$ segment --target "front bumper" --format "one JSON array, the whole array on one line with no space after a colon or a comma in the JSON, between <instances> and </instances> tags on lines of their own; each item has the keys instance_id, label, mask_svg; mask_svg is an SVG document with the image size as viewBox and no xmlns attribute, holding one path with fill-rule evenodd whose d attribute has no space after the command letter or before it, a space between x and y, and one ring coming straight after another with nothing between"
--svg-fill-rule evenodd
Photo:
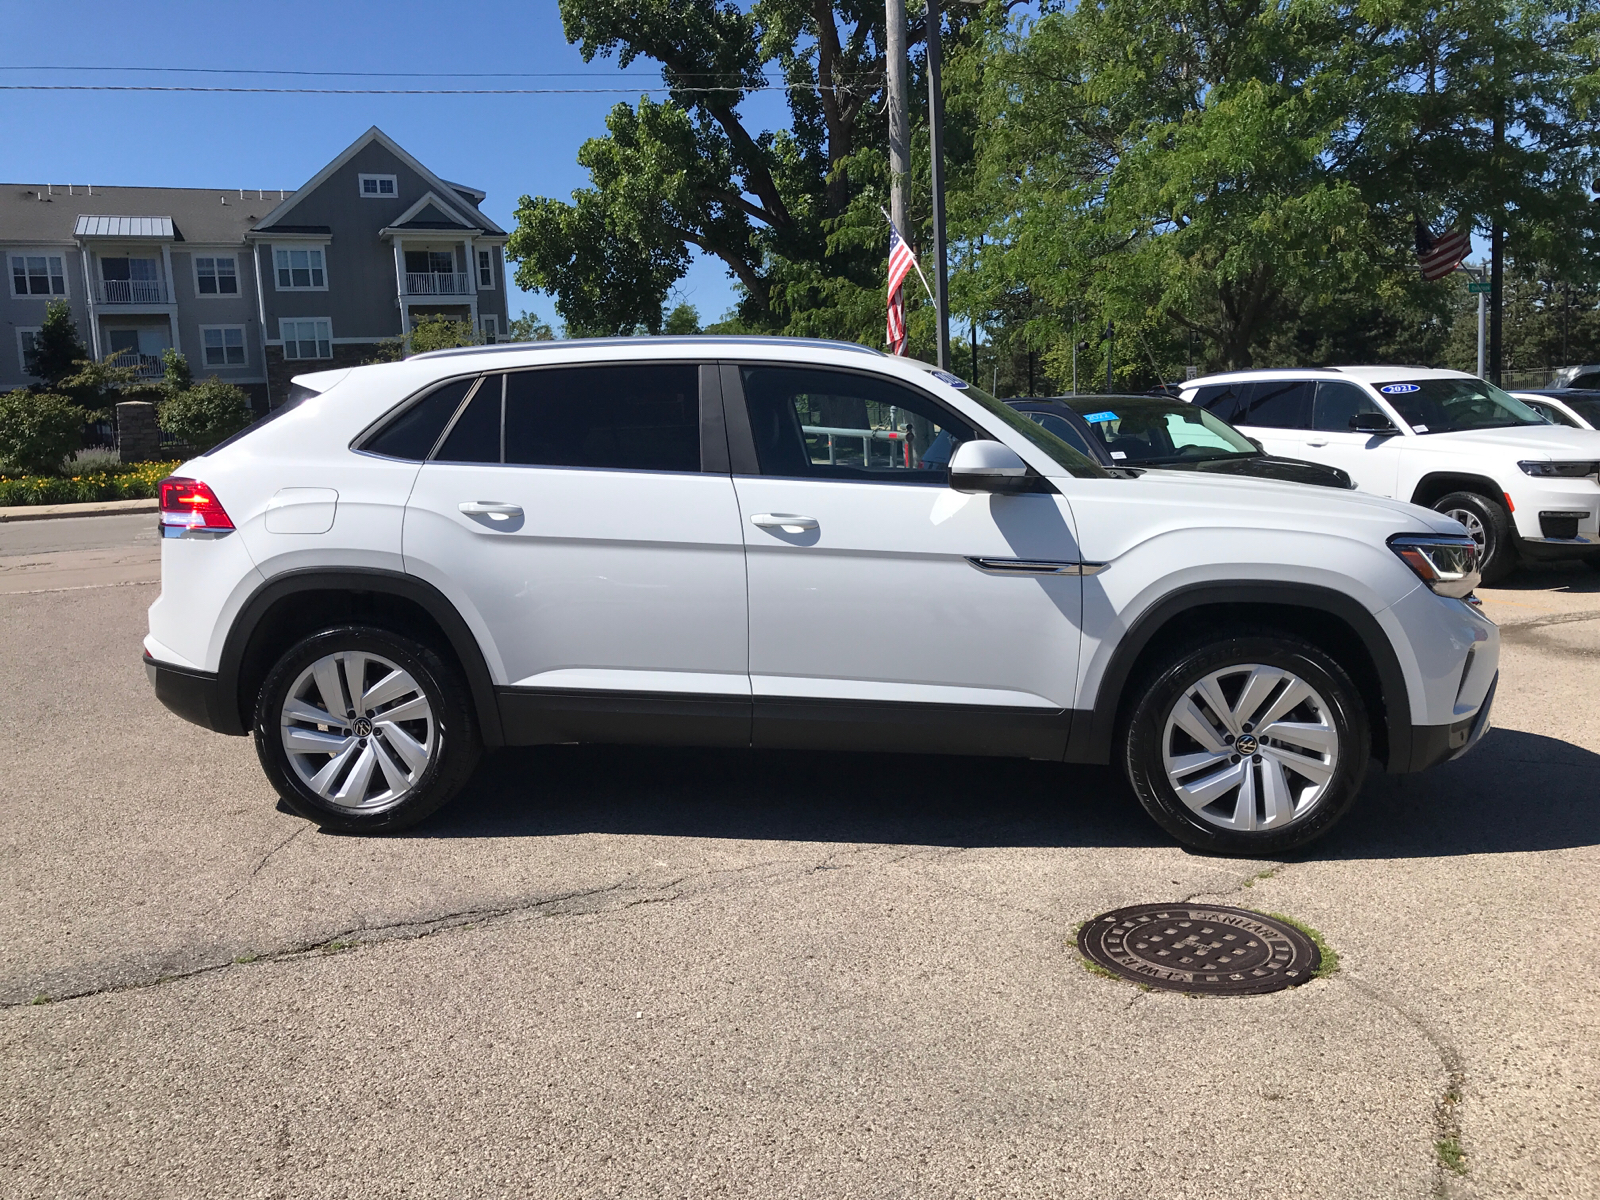
<instances>
[{"instance_id":1,"label":"front bumper","mask_svg":"<svg viewBox=\"0 0 1600 1200\"><path fill-rule=\"evenodd\" d=\"M195 724L214 731L234 735L243 735L246 731L242 726L236 704L230 703L216 674L177 667L154 659L146 652L143 659L147 674L158 700L175 714Z\"/></svg>"},{"instance_id":2,"label":"front bumper","mask_svg":"<svg viewBox=\"0 0 1600 1200\"><path fill-rule=\"evenodd\" d=\"M1408 757L1403 766L1391 761L1389 771L1396 773L1414 773L1460 757L1472 749L1491 727L1491 711L1498 683L1497 672L1477 712L1461 720L1446 725L1412 725L1411 730L1411 743Z\"/></svg>"}]
</instances>

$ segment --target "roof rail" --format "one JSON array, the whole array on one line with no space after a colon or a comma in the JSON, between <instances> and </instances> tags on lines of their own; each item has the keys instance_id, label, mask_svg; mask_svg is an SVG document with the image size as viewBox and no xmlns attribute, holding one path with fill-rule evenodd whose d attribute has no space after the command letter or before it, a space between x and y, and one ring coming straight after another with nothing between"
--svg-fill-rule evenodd
<instances>
[{"instance_id":1,"label":"roof rail","mask_svg":"<svg viewBox=\"0 0 1600 1200\"><path fill-rule=\"evenodd\" d=\"M834 340L756 335L702 334L698 335L616 337L581 339L563 339L508 343L500 342L487 346L471 346L438 350L412 356L416 360L570 346L574 344L609 346L640 345L702 345L733 342L742 345L804 346L850 351L882 357L883 351L857 343Z\"/></svg>"}]
</instances>

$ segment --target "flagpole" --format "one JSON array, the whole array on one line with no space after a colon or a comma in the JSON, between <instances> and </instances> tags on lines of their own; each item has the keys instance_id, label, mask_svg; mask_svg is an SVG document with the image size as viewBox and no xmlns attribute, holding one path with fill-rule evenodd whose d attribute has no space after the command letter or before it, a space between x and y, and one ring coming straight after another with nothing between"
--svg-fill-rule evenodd
<instances>
[{"instance_id":1,"label":"flagpole","mask_svg":"<svg viewBox=\"0 0 1600 1200\"><path fill-rule=\"evenodd\" d=\"M903 233L907 223L906 200L906 184L910 171L910 144L908 106L908 80L907 25L905 0L886 0L886 83L888 110L888 141L889 145L892 223Z\"/></svg>"},{"instance_id":2,"label":"flagpole","mask_svg":"<svg viewBox=\"0 0 1600 1200\"><path fill-rule=\"evenodd\" d=\"M927 49L932 207L935 260L935 302L937 313L937 367L948 372L950 367L947 248L946 243L943 147L943 109L941 71L941 18L939 0L927 0Z\"/></svg>"}]
</instances>

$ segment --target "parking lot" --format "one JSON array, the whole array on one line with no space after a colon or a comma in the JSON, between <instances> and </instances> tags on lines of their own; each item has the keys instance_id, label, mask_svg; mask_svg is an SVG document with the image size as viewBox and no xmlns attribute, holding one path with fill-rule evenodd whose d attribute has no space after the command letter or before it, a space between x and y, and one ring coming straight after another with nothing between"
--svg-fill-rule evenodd
<instances>
[{"instance_id":1,"label":"parking lot","mask_svg":"<svg viewBox=\"0 0 1600 1200\"><path fill-rule=\"evenodd\" d=\"M1600 930L1590 915L1600 876L1600 573L1567 566L1525 570L1482 597L1506 638L1493 732L1470 757L1417 777L1370 776L1361 804L1331 837L1289 863L1217 859L1185 854L1148 822L1112 772L1006 760L583 747L506 751L490 757L459 801L415 832L381 840L331 836L278 809L249 743L190 727L154 702L138 658L146 608L159 588L153 514L0 525L0 1076L0 1193L7 1196L1256 1197L1593 1197L1600 1163ZM1079 921L1116 906L1187 897L1287 914L1316 928L1341 957L1335 974L1269 997L1198 1000L1103 979L1082 968L1072 940Z\"/></svg>"}]
</instances>

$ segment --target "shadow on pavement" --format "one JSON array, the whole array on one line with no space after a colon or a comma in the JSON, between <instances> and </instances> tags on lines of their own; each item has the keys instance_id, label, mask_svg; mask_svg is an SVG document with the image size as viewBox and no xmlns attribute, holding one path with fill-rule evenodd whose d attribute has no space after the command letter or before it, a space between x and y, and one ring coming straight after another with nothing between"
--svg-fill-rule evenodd
<instances>
[{"instance_id":1,"label":"shadow on pavement","mask_svg":"<svg viewBox=\"0 0 1600 1200\"><path fill-rule=\"evenodd\" d=\"M1069 766L1009 759L605 746L558 746L505 750L489 756L457 801L409 836L447 838L544 836L597 833L769 840L960 846L1156 847L1170 843L1144 815L1119 776L1108 768ZM1557 849L1600 844L1600 756L1566 742L1521 731L1495 730L1465 759L1411 777L1370 773L1361 801L1334 832L1303 855L1315 859L1428 857Z\"/></svg>"}]
</instances>

